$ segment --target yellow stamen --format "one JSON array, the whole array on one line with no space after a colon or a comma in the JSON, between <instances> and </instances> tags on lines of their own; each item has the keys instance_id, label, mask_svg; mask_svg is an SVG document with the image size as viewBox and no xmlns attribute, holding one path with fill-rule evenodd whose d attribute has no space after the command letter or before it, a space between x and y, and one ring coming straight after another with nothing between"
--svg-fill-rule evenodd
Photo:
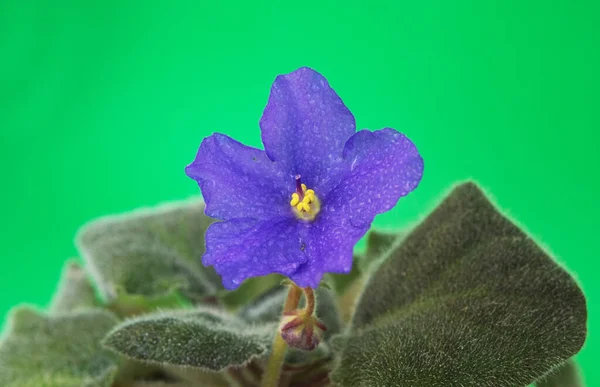
<instances>
[{"instance_id":1,"label":"yellow stamen","mask_svg":"<svg viewBox=\"0 0 600 387\"><path fill-rule=\"evenodd\" d=\"M295 206L299 203L300 200L299 197L298 193L293 193L292 196L292 198L290 202L290 205L294 207Z\"/></svg>"},{"instance_id":2,"label":"yellow stamen","mask_svg":"<svg viewBox=\"0 0 600 387\"><path fill-rule=\"evenodd\" d=\"M314 190L308 189L305 184L301 184L300 187L303 192L294 192L291 196L290 204L296 216L301 220L310 221L314 220L320 209L320 202L318 198L315 194Z\"/></svg>"}]
</instances>

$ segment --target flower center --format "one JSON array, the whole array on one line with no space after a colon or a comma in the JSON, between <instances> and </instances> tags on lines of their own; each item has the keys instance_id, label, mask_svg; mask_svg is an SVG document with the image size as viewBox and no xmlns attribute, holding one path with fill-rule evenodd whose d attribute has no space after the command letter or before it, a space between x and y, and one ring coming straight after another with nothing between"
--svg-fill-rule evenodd
<instances>
[{"instance_id":1,"label":"flower center","mask_svg":"<svg viewBox=\"0 0 600 387\"><path fill-rule=\"evenodd\" d=\"M296 177L296 192L293 192L290 204L295 215L301 220L310 221L314 220L320 209L320 201L312 189L307 189L306 185L301 183L299 174Z\"/></svg>"}]
</instances>

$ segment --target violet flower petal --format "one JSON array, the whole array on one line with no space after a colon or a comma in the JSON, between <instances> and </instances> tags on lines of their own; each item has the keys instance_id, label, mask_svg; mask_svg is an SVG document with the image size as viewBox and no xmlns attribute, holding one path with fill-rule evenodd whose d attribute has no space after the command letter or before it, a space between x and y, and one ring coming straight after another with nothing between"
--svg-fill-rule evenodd
<instances>
[{"instance_id":1,"label":"violet flower petal","mask_svg":"<svg viewBox=\"0 0 600 387\"><path fill-rule=\"evenodd\" d=\"M354 246L367 232L375 216L392 208L400 198L415 189L420 181L423 171L423 161L413 143L404 135L392 129L388 128L373 132L364 130L357 133L349 139L344 151L344 158L349 166L348 173L337 187L324 198L321 211L314 222L303 231L303 241L306 246L307 262L289 277L300 286L317 287L325 272L346 273L351 271Z\"/></svg>"},{"instance_id":2,"label":"violet flower petal","mask_svg":"<svg viewBox=\"0 0 600 387\"><path fill-rule=\"evenodd\" d=\"M288 74L278 76L273 83L269 99L260 122L263 144L268 155L271 159L284 165L286 170L293 174L300 174L305 184L319 193L326 193L339 182L338 169L342 167L342 155L345 143L356 131L354 117L324 77L312 69L304 67Z\"/></svg>"},{"instance_id":3,"label":"violet flower petal","mask_svg":"<svg viewBox=\"0 0 600 387\"><path fill-rule=\"evenodd\" d=\"M423 160L414 144L404 135L393 129L387 128L376 131L361 130L349 139L344 150L344 159L350 164L350 172L341 182L324 200L323 207L327 206L339 216L347 218L354 226L359 227L370 224L376 215L387 211L394 207L400 198L408 194L417 187L422 177L424 166Z\"/></svg>"},{"instance_id":4,"label":"violet flower petal","mask_svg":"<svg viewBox=\"0 0 600 387\"><path fill-rule=\"evenodd\" d=\"M400 198L417 187L423 174L423 161L413 143L401 133L388 128L373 132L364 130L356 133L354 117L322 76L310 68L302 68L291 73L277 77L271 89L270 97L260 122L265 151L245 146L222 134L212 135L203 141L194 162L187 167L186 173L198 182L206 202L206 214L224 221L211 225L206 232L206 252L203 258L204 265L215 267L227 289L236 289L246 278L276 273L286 275L301 286L317 287L325 272L346 273L351 270L354 245L367 231L376 215L392 208ZM296 191L296 174L319 197L320 211L310 223L296 218L290 205L291 194Z\"/></svg>"},{"instance_id":5,"label":"violet flower petal","mask_svg":"<svg viewBox=\"0 0 600 387\"><path fill-rule=\"evenodd\" d=\"M227 220L240 217L248 217L260 219L289 214L289 194L295 190L294 178L282 170L280 166L269 159L264 151L244 145L223 134L216 133L203 140L195 159L186 169L186 174L197 181L202 192L206 205L205 213L209 216L222 220Z\"/></svg>"},{"instance_id":6,"label":"violet flower petal","mask_svg":"<svg viewBox=\"0 0 600 387\"><path fill-rule=\"evenodd\" d=\"M369 225L355 226L343 215L335 213L331 207L325 206L315 221L302 231L302 239L305 247L307 262L301 266L289 278L302 287L308 286L314 288L318 286L324 274L328 272L337 273L349 273L352 267L353 253L354 246L369 229Z\"/></svg>"},{"instance_id":7,"label":"violet flower petal","mask_svg":"<svg viewBox=\"0 0 600 387\"><path fill-rule=\"evenodd\" d=\"M306 262L306 255L299 237L298 228L302 226L293 216L285 216L262 221L249 218L240 218L212 224L208 229L205 236L206 246L206 252L203 257L203 265L208 266L213 265L217 273L221 275L224 287L230 290L237 288L242 281L250 277L261 276L273 273L278 273L289 276L295 272L299 266Z\"/></svg>"}]
</instances>

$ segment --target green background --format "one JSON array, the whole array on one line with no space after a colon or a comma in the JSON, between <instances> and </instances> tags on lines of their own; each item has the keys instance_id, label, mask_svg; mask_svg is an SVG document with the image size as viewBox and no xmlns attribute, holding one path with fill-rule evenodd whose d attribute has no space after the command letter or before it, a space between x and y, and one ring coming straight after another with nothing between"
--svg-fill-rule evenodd
<instances>
[{"instance_id":1,"label":"green background","mask_svg":"<svg viewBox=\"0 0 600 387\"><path fill-rule=\"evenodd\" d=\"M413 224L435 204L454 182L474 177L491 193L500 207L527 230L579 279L589 299L589 339L579 357L589 386L599 385L600 328L597 239L600 210L598 203L600 117L599 38L600 8L597 1L480 1L253 1L228 2L182 1L45 1L1 0L0 5L0 110L1 220L0 312L4 315L10 307L20 302L47 304L65 259L76 255L71 239L80 225L93 217L198 194L196 184L184 175L184 166L192 161L201 139L214 131L222 131L248 144L260 146L258 123L274 76L308 65L324 74L356 116L358 126L374 129L389 126L402 130L417 144L426 162L425 174L420 187L393 210L375 220L380 227Z\"/></svg>"}]
</instances>

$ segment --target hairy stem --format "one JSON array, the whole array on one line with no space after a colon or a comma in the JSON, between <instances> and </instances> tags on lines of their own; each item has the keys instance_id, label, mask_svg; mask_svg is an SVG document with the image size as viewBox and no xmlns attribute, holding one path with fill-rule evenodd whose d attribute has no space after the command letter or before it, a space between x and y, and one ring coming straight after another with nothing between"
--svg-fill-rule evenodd
<instances>
[{"instance_id":1,"label":"hairy stem","mask_svg":"<svg viewBox=\"0 0 600 387\"><path fill-rule=\"evenodd\" d=\"M306 300L305 312L304 312L306 316L311 316L313 315L316 304L315 299L315 295L313 289L309 287L308 287L301 289L305 292L304 293Z\"/></svg>"},{"instance_id":2,"label":"hairy stem","mask_svg":"<svg viewBox=\"0 0 600 387\"><path fill-rule=\"evenodd\" d=\"M275 336L272 347L272 351L267 364L262 380L261 387L277 387L279 382L282 367L287 349L287 344L278 331ZM283 309L283 313L289 312L295 310L298 306L299 301L302 293L301 289L296 285L292 283L290 287L286 301Z\"/></svg>"},{"instance_id":3,"label":"hairy stem","mask_svg":"<svg viewBox=\"0 0 600 387\"><path fill-rule=\"evenodd\" d=\"M296 309L298 306L302 292L300 288L296 285L293 282L290 287L286 301L283 309L283 313L290 312Z\"/></svg>"},{"instance_id":4,"label":"hairy stem","mask_svg":"<svg viewBox=\"0 0 600 387\"><path fill-rule=\"evenodd\" d=\"M261 387L277 387L278 385L282 366L284 362L285 356L287 349L287 344L280 334L277 333L274 341L272 351L262 380Z\"/></svg>"}]
</instances>

